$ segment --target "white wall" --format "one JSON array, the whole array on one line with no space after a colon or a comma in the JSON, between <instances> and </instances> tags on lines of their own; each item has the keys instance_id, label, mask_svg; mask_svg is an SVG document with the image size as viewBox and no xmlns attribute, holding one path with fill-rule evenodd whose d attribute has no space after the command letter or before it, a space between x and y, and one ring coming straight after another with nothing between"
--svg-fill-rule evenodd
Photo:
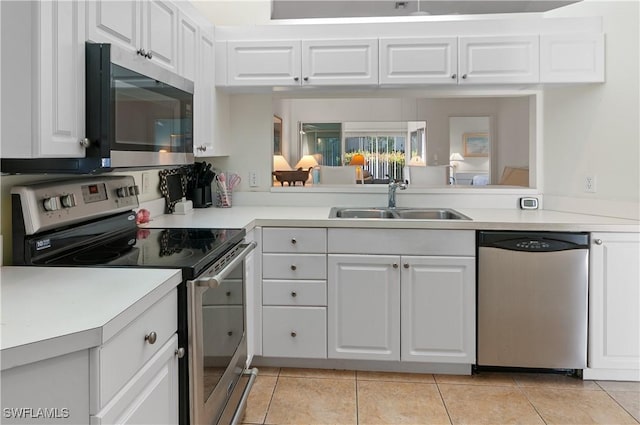
<instances>
[{"instance_id":1,"label":"white wall","mask_svg":"<svg viewBox=\"0 0 640 425\"><path fill-rule=\"evenodd\" d=\"M639 38L640 7L638 1L586 1L562 8L547 14L551 16L602 16L606 42L606 83L553 88L546 89L544 101L544 180L546 207L556 207L569 210L573 209L639 218L640 184L640 138L639 119L640 115ZM596 193L584 193L584 182L587 175L596 177Z\"/></svg>"},{"instance_id":2,"label":"white wall","mask_svg":"<svg viewBox=\"0 0 640 425\"><path fill-rule=\"evenodd\" d=\"M463 142L463 137L464 133L474 133L483 132L489 134L491 117L475 117L449 117L449 126L450 134L449 141L450 145L449 148L450 154L456 152L464 157L464 161L458 161L456 172L487 172L490 176L490 156L484 157L475 157L465 156Z\"/></svg>"},{"instance_id":3,"label":"white wall","mask_svg":"<svg viewBox=\"0 0 640 425\"><path fill-rule=\"evenodd\" d=\"M197 0L192 2L201 12L210 21L216 25L252 25L265 24L270 21L271 11L271 4L270 0Z\"/></svg>"}]
</instances>

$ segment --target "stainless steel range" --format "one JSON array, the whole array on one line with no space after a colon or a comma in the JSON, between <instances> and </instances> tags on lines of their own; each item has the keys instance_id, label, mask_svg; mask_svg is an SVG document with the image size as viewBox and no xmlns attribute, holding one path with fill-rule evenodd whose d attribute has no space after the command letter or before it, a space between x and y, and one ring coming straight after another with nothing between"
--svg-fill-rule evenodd
<instances>
[{"instance_id":1,"label":"stainless steel range","mask_svg":"<svg viewBox=\"0 0 640 425\"><path fill-rule=\"evenodd\" d=\"M182 270L183 282L178 288L178 340L186 355L179 360L179 424L230 424L239 422L249 392L257 373L256 369L247 370L247 344L245 320L244 259L256 245L244 243L245 229L138 228L134 209L138 207L137 188L131 176L101 176L90 178L37 183L12 188L13 256L15 265L51 266L173 268Z\"/></svg>"}]
</instances>

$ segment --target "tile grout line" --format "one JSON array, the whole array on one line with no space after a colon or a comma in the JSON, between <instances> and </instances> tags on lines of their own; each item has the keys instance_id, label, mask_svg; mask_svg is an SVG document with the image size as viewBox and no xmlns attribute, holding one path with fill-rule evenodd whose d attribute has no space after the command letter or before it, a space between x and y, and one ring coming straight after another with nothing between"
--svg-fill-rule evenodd
<instances>
[{"instance_id":1,"label":"tile grout line","mask_svg":"<svg viewBox=\"0 0 640 425\"><path fill-rule=\"evenodd\" d=\"M618 406L633 418L636 422L636 423L640 423L640 420L638 419L628 410L614 397L596 381L596 385L597 385L606 393L608 397L614 401Z\"/></svg>"},{"instance_id":2,"label":"tile grout line","mask_svg":"<svg viewBox=\"0 0 640 425\"><path fill-rule=\"evenodd\" d=\"M545 425L549 425L547 421L542 414L537 408L533 402L532 402L528 396L527 392L524 390L525 386L521 386L515 378L511 378L513 379L515 384L519 391L523 394L527 401L538 415Z\"/></svg>"},{"instance_id":3,"label":"tile grout line","mask_svg":"<svg viewBox=\"0 0 640 425\"><path fill-rule=\"evenodd\" d=\"M437 379L436 378L435 374L432 374L435 384L442 401L444 407L448 417L450 424L454 425L454 422L452 418L448 408L441 391L440 386Z\"/></svg>"},{"instance_id":4,"label":"tile grout line","mask_svg":"<svg viewBox=\"0 0 640 425\"><path fill-rule=\"evenodd\" d=\"M359 425L359 413L358 394L358 370L354 371L355 375L355 390L356 400L355 398L356 406L356 425Z\"/></svg>"},{"instance_id":5,"label":"tile grout line","mask_svg":"<svg viewBox=\"0 0 640 425\"><path fill-rule=\"evenodd\" d=\"M275 395L276 387L277 387L280 375L281 368L278 368L278 372L276 376L276 381L274 386L272 392L264 417L262 421L262 424L266 424L266 421L273 399Z\"/></svg>"}]
</instances>

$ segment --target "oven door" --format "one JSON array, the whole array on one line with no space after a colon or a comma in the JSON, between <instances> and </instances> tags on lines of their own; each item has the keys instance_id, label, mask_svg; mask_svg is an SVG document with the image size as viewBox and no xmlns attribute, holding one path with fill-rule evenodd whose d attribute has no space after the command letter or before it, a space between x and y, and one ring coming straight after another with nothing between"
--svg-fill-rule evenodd
<instances>
[{"instance_id":1,"label":"oven door","mask_svg":"<svg viewBox=\"0 0 640 425\"><path fill-rule=\"evenodd\" d=\"M244 259L257 245L254 242L234 248L237 252L224 268L213 276L215 265L196 279L187 281L188 311L188 325L190 401L191 424L217 424L225 411L225 418L230 407L234 414L244 402L245 397L240 396L242 403L234 397L236 387L240 387L239 383L245 371L247 359L247 344L245 320ZM247 393L252 382L245 384Z\"/></svg>"}]
</instances>

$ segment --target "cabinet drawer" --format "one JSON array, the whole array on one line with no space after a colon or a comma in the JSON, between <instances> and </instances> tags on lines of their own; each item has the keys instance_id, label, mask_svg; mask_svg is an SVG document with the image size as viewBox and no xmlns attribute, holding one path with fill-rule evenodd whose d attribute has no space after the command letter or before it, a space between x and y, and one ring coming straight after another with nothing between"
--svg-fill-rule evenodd
<instances>
[{"instance_id":1,"label":"cabinet drawer","mask_svg":"<svg viewBox=\"0 0 640 425\"><path fill-rule=\"evenodd\" d=\"M123 386L177 331L177 290L175 289L148 309L119 333L100 347L91 350L90 360L91 364L90 370L97 371L95 382L90 388L96 393L90 397L95 405L100 410ZM144 338L152 332L156 332L156 341L152 344Z\"/></svg>"},{"instance_id":2,"label":"cabinet drawer","mask_svg":"<svg viewBox=\"0 0 640 425\"><path fill-rule=\"evenodd\" d=\"M316 279L321 280L326 279L326 255L324 254L263 254L263 279Z\"/></svg>"},{"instance_id":3,"label":"cabinet drawer","mask_svg":"<svg viewBox=\"0 0 640 425\"><path fill-rule=\"evenodd\" d=\"M263 231L263 252L276 253L326 253L326 229L322 228L265 228Z\"/></svg>"},{"instance_id":4,"label":"cabinet drawer","mask_svg":"<svg viewBox=\"0 0 640 425\"><path fill-rule=\"evenodd\" d=\"M326 308L322 307L263 307L263 355L277 357L314 358L326 358Z\"/></svg>"},{"instance_id":5,"label":"cabinet drawer","mask_svg":"<svg viewBox=\"0 0 640 425\"><path fill-rule=\"evenodd\" d=\"M291 281L277 281L263 281L263 305L302 306L326 306L326 281L305 281L301 280Z\"/></svg>"}]
</instances>

